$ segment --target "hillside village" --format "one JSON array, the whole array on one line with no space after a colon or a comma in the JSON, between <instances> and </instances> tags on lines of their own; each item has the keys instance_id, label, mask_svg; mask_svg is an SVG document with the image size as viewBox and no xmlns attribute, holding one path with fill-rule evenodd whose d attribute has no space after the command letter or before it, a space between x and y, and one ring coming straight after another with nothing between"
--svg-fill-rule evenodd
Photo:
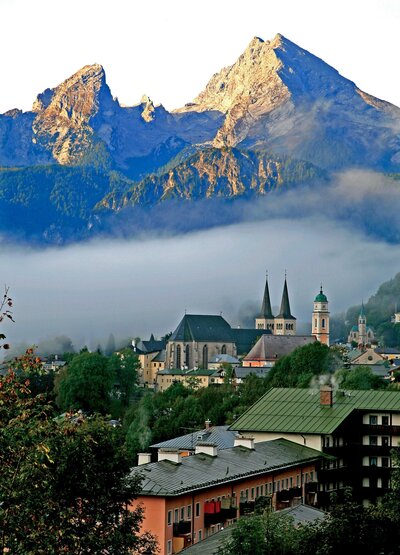
<instances>
[{"instance_id":1,"label":"hillside village","mask_svg":"<svg viewBox=\"0 0 400 555\"><path fill-rule=\"evenodd\" d=\"M331 494L351 486L355 498L362 504L376 503L390 489L391 450L400 441L400 393L396 391L351 391L338 389L336 384L328 380L316 389L273 388L229 426L214 426L207 420L205 429L152 445L149 453L139 454L138 467L133 471L145 477L139 501L146 508L144 525L157 532L162 554L170 555L197 543L232 524L239 517L253 512L262 499L275 511L305 506L329 510ZM330 346L329 302L321 287L314 300L312 315L312 335L296 335L296 319L291 313L287 280L285 276L279 315L273 316L267 276L260 312L255 319L255 329L232 329L222 316L185 314L173 334L161 342L152 337L133 346L141 362L140 380L144 387L165 391L174 384L203 388L221 385L228 380L237 386L251 374L264 379L277 362L300 347L318 342ZM378 348L362 307L357 322L350 330L347 347L342 352L348 368L366 367L381 380L393 381L400 355L400 350ZM322 517L317 511L310 519Z\"/></svg>"},{"instance_id":2,"label":"hillside village","mask_svg":"<svg viewBox=\"0 0 400 555\"><path fill-rule=\"evenodd\" d=\"M356 324L350 328L347 345L331 345L329 301L321 286L312 303L310 335L297 335L296 317L291 312L288 283L285 275L279 313L273 315L267 275L260 311L255 318L253 329L232 328L222 315L185 314L172 334L160 339L133 341L130 348L112 355L107 363L103 355L85 351L67 361L54 356L45 361L35 358L40 377L55 376L56 401L78 423L94 410L111 414L113 405L93 405L90 396L95 394L95 378L99 365L114 362L116 373L105 397L114 396L131 418L113 416L108 422L114 427L122 427L131 446L131 476L142 481L131 510L144 509L141 528L156 536L160 555L169 555L191 549L214 536L227 538L225 530L243 517L267 511L279 514L290 513L294 520L314 522L325 518L332 506L332 494L342 495L350 487L355 501L365 506L381 502L391 490L393 448L400 442L400 392L396 386L400 355L397 349L379 347L362 305ZM170 407L161 419L154 407L146 417L155 423L143 425L144 401L170 395L165 408L186 398L190 402L182 419ZM91 384L87 394L82 381L74 398L62 393L62 382L74 371L83 372L83 360L92 361L88 373ZM221 410L210 419L211 411L201 413L205 416L201 427L194 403L196 397L221 403ZM314 369L306 375L305 385L292 380L305 362ZM351 378L358 375L369 378L367 387L361 380L353 390ZM223 408L228 397L237 398L231 414ZM335 361L335 371L325 364ZM165 429L156 431L163 420ZM393 315L393 326L400 316ZM243 404L244 394L251 396ZM153 437L164 439L150 443ZM27 363L22 356L20 367Z\"/></svg>"}]
</instances>

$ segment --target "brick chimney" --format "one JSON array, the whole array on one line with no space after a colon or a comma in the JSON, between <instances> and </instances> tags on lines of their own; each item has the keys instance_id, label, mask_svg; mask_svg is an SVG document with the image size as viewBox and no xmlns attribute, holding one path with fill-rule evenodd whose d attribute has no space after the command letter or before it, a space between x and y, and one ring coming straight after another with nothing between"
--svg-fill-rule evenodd
<instances>
[{"instance_id":1,"label":"brick chimney","mask_svg":"<svg viewBox=\"0 0 400 555\"><path fill-rule=\"evenodd\" d=\"M234 440L234 447L236 447L241 446L251 450L254 450L254 439L253 437L241 436L236 436Z\"/></svg>"},{"instance_id":2,"label":"brick chimney","mask_svg":"<svg viewBox=\"0 0 400 555\"><path fill-rule=\"evenodd\" d=\"M333 390L332 386L328 385L321 385L320 388L320 405L323 406L328 406L332 407L333 405Z\"/></svg>"},{"instance_id":3,"label":"brick chimney","mask_svg":"<svg viewBox=\"0 0 400 555\"><path fill-rule=\"evenodd\" d=\"M138 453L138 465L140 465L147 464L151 462L151 454L149 453Z\"/></svg>"},{"instance_id":4,"label":"brick chimney","mask_svg":"<svg viewBox=\"0 0 400 555\"><path fill-rule=\"evenodd\" d=\"M217 445L213 443L199 442L197 442L195 450L195 455L202 453L210 456L215 457L219 454L218 453Z\"/></svg>"}]
</instances>

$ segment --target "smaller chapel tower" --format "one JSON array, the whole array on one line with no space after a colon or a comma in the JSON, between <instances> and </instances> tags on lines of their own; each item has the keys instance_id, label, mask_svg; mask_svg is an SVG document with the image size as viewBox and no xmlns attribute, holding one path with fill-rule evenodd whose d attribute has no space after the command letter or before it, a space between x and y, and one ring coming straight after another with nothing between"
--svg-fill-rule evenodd
<instances>
[{"instance_id":1,"label":"smaller chapel tower","mask_svg":"<svg viewBox=\"0 0 400 555\"><path fill-rule=\"evenodd\" d=\"M362 301L362 305L360 313L358 319L358 342L359 346L365 346L368 342L367 333L366 316L365 314L363 302Z\"/></svg>"},{"instance_id":2,"label":"smaller chapel tower","mask_svg":"<svg viewBox=\"0 0 400 555\"><path fill-rule=\"evenodd\" d=\"M329 346L329 320L328 301L326 296L323 292L322 286L321 284L320 292L315 298L314 303L314 307L312 317L312 335L314 335L319 342L328 346Z\"/></svg>"}]
</instances>

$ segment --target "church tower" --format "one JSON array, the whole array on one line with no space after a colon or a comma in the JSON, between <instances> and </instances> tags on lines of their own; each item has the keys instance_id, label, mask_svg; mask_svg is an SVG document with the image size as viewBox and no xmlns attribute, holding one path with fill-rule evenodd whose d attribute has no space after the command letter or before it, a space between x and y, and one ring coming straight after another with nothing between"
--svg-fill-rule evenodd
<instances>
[{"instance_id":1,"label":"church tower","mask_svg":"<svg viewBox=\"0 0 400 555\"><path fill-rule=\"evenodd\" d=\"M314 307L312 317L312 335L314 335L319 342L328 346L329 346L329 320L328 301L326 296L323 292L322 286L321 284L320 292L315 298L314 303Z\"/></svg>"},{"instance_id":2,"label":"church tower","mask_svg":"<svg viewBox=\"0 0 400 555\"><path fill-rule=\"evenodd\" d=\"M272 313L270 298L268 282L268 275L267 273L263 300L260 314L255 320L255 325L256 329L264 329L271 330L271 333L274 333L274 317Z\"/></svg>"},{"instance_id":3,"label":"church tower","mask_svg":"<svg viewBox=\"0 0 400 555\"><path fill-rule=\"evenodd\" d=\"M274 332L275 335L296 335L296 318L293 316L291 314L288 291L287 285L286 274L285 278L283 291L280 310L279 314L275 317Z\"/></svg>"},{"instance_id":4,"label":"church tower","mask_svg":"<svg viewBox=\"0 0 400 555\"><path fill-rule=\"evenodd\" d=\"M358 343L360 346L364 346L368 343L367 338L367 330L366 319L363 302L362 301L362 305L360 313L358 319Z\"/></svg>"}]
</instances>

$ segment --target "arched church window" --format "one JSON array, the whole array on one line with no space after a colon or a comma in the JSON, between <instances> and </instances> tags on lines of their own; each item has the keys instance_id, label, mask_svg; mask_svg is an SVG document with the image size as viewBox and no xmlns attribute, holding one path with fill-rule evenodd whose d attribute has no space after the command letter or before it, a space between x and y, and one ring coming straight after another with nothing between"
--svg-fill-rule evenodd
<instances>
[{"instance_id":1,"label":"arched church window","mask_svg":"<svg viewBox=\"0 0 400 555\"><path fill-rule=\"evenodd\" d=\"M323 317L322 322L322 328L325 328L325 320Z\"/></svg>"},{"instance_id":2,"label":"arched church window","mask_svg":"<svg viewBox=\"0 0 400 555\"><path fill-rule=\"evenodd\" d=\"M181 347L179 344L176 349L176 368L181 368Z\"/></svg>"},{"instance_id":3,"label":"arched church window","mask_svg":"<svg viewBox=\"0 0 400 555\"><path fill-rule=\"evenodd\" d=\"M190 346L188 345L186 345L185 350L185 366L189 368L190 366Z\"/></svg>"},{"instance_id":4,"label":"arched church window","mask_svg":"<svg viewBox=\"0 0 400 555\"><path fill-rule=\"evenodd\" d=\"M226 345L223 345L221 349L221 354L226 354L227 352L227 350Z\"/></svg>"},{"instance_id":5,"label":"arched church window","mask_svg":"<svg viewBox=\"0 0 400 555\"><path fill-rule=\"evenodd\" d=\"M203 357L202 366L205 370L208 366L208 346L204 344L202 353Z\"/></svg>"}]
</instances>

